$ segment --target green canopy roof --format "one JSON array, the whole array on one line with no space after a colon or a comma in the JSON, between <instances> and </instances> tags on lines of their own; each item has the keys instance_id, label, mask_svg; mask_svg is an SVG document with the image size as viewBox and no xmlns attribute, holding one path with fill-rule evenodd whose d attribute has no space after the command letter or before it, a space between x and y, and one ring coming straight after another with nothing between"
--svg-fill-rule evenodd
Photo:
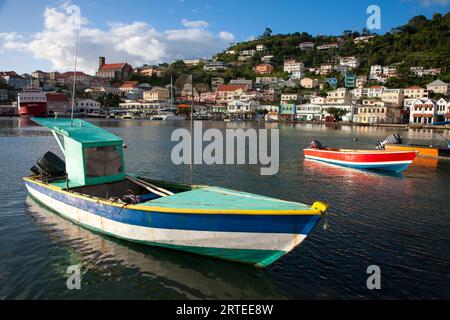
<instances>
[{"instance_id":1,"label":"green canopy roof","mask_svg":"<svg viewBox=\"0 0 450 320\"><path fill-rule=\"evenodd\" d=\"M81 119L55 118L31 118L38 124L81 143L83 144L98 143L103 143L107 142L114 143L120 143L124 140L118 136L110 132Z\"/></svg>"}]
</instances>

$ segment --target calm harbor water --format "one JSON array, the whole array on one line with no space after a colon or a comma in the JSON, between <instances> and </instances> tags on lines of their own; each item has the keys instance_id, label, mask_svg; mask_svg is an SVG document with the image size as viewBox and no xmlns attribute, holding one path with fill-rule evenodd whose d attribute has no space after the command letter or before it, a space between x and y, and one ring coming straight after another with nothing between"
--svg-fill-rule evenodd
<instances>
[{"instance_id":1,"label":"calm harbor water","mask_svg":"<svg viewBox=\"0 0 450 320\"><path fill-rule=\"evenodd\" d=\"M327 220L330 227L324 231L322 222L301 246L264 271L243 265L162 249L132 244L90 232L43 208L28 197L21 178L29 174L29 168L48 150L59 152L51 133L26 120L0 117L0 164L3 182L0 186L2 201L0 213L0 299L49 299L53 298L120 299L198 299L207 298L240 299L289 298L306 299L355 298L359 299L398 298L450 298L450 161L420 160L401 175L382 174L358 171L305 161L301 151L313 139L318 139L328 146L371 148L380 140L399 129L321 126L309 125L266 125L280 130L280 169L278 175L262 177L258 166L227 165L223 166L194 166L194 183L216 185L311 204L316 200L327 201L331 207ZM171 148L170 135L175 128L189 126L184 122L160 122L129 120L96 120L97 124L123 137L128 147L126 151L127 170L158 179L181 181L181 170L170 161ZM443 139L427 130L400 130L406 141L443 144ZM82 264L82 290L67 290L65 269L72 264ZM369 291L366 286L366 268L377 264L381 269L381 290ZM264 127L264 125L244 123L204 122L203 127L232 128ZM183 171L187 180L187 167Z\"/></svg>"}]
</instances>

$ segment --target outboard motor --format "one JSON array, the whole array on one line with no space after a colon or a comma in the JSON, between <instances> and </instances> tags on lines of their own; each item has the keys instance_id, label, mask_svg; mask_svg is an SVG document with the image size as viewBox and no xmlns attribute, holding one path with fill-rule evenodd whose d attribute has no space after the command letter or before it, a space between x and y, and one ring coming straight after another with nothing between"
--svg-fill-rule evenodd
<instances>
[{"instance_id":1,"label":"outboard motor","mask_svg":"<svg viewBox=\"0 0 450 320\"><path fill-rule=\"evenodd\" d=\"M312 140L311 144L310 142L310 147L314 149L317 149L322 150L323 148L323 147L322 143L318 140Z\"/></svg>"},{"instance_id":2,"label":"outboard motor","mask_svg":"<svg viewBox=\"0 0 450 320\"><path fill-rule=\"evenodd\" d=\"M385 149L385 145L390 144L402 144L402 137L398 134L394 134L385 138L385 140L378 142L377 146L376 144L376 149L380 150L384 150Z\"/></svg>"},{"instance_id":3,"label":"outboard motor","mask_svg":"<svg viewBox=\"0 0 450 320\"><path fill-rule=\"evenodd\" d=\"M47 178L53 178L65 176L65 172L66 170L65 166L65 162L56 155L49 151L42 157L37 161L37 167L33 166L31 169L32 172L36 174L38 173L43 176Z\"/></svg>"}]
</instances>

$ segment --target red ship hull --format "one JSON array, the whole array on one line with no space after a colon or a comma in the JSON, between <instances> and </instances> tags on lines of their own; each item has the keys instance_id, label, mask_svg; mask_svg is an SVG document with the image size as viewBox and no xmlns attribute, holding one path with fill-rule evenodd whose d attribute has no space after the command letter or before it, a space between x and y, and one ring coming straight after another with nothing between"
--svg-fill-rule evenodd
<instances>
[{"instance_id":1,"label":"red ship hull","mask_svg":"<svg viewBox=\"0 0 450 320\"><path fill-rule=\"evenodd\" d=\"M21 103L19 109L19 117L23 117L47 116L47 103L43 102L34 102L32 103Z\"/></svg>"}]
</instances>

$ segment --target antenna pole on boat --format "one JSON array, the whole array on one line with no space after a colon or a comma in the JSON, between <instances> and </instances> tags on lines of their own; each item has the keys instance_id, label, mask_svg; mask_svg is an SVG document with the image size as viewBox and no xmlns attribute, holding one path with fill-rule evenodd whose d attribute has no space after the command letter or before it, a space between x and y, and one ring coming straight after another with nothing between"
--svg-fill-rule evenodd
<instances>
[{"instance_id":1,"label":"antenna pole on boat","mask_svg":"<svg viewBox=\"0 0 450 320\"><path fill-rule=\"evenodd\" d=\"M73 83L72 97L71 114L71 126L73 126L74 113L75 97L76 83L77 63L78 48L79 36L79 27L77 27L76 34L76 42L75 57L74 64Z\"/></svg>"},{"instance_id":2,"label":"antenna pole on boat","mask_svg":"<svg viewBox=\"0 0 450 320\"><path fill-rule=\"evenodd\" d=\"M170 93L170 109L172 113L173 105L173 76L171 75Z\"/></svg>"},{"instance_id":3,"label":"antenna pole on boat","mask_svg":"<svg viewBox=\"0 0 450 320\"><path fill-rule=\"evenodd\" d=\"M193 182L193 117L194 97L193 76L192 74L190 75L191 81L191 93L192 101L191 99L190 118L190 132L191 136L190 143L190 170L189 174L190 178L190 184L194 183Z\"/></svg>"}]
</instances>

